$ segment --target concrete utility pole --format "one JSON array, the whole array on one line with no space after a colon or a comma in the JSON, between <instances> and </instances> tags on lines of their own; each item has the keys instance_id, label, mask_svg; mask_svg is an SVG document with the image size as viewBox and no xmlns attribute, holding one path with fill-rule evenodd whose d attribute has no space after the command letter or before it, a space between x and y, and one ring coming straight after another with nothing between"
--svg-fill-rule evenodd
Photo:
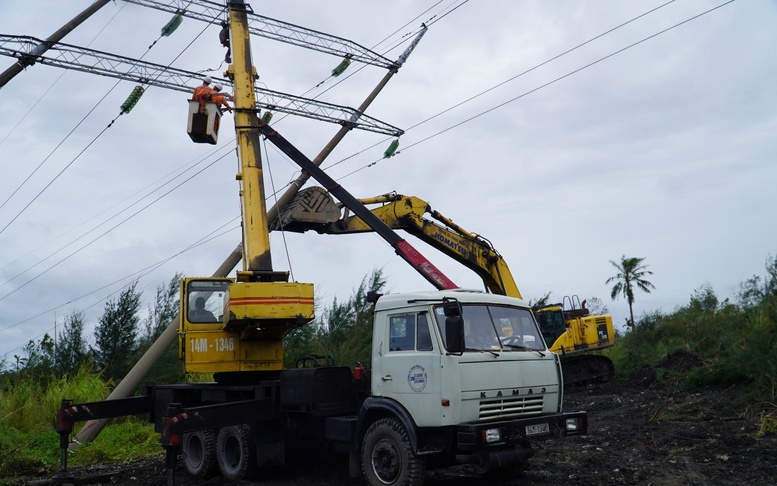
<instances>
[{"instance_id":1,"label":"concrete utility pole","mask_svg":"<svg viewBox=\"0 0 777 486\"><path fill-rule=\"evenodd\" d=\"M20 58L17 62L0 74L0 87L1 89L4 85L28 66L33 65L37 56L48 50L50 46L58 42L79 25L111 0L97 0L89 7L76 16L50 36L33 51L30 56Z\"/></svg>"}]
</instances>

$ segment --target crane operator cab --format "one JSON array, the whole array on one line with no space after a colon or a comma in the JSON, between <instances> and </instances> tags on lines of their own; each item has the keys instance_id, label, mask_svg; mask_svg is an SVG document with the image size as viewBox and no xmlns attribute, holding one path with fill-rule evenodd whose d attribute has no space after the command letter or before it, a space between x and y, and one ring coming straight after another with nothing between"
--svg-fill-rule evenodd
<instances>
[{"instance_id":1,"label":"crane operator cab","mask_svg":"<svg viewBox=\"0 0 777 486\"><path fill-rule=\"evenodd\" d=\"M189 106L187 132L194 143L202 143L217 144L218 138L218 132L222 113L217 103L211 102L204 102L204 109L201 109L199 100L188 100Z\"/></svg>"},{"instance_id":2,"label":"crane operator cab","mask_svg":"<svg viewBox=\"0 0 777 486\"><path fill-rule=\"evenodd\" d=\"M313 285L294 282L243 282L228 278L205 277L182 278L180 285L179 356L184 362L184 370L189 373L220 373L226 378L226 373L250 371L280 371L283 366L283 338L293 329L314 319ZM219 380L219 376L214 375L214 379Z\"/></svg>"}]
</instances>

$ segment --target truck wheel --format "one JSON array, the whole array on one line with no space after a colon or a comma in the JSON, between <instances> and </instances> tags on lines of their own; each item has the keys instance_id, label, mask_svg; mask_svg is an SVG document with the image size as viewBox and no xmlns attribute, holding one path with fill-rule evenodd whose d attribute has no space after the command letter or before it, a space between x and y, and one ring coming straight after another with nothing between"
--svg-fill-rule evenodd
<instances>
[{"instance_id":1,"label":"truck wheel","mask_svg":"<svg viewBox=\"0 0 777 486\"><path fill-rule=\"evenodd\" d=\"M216 436L214 431L210 430L203 430L184 434L182 446L183 466L186 473L195 478L207 478L213 476L216 472Z\"/></svg>"},{"instance_id":2,"label":"truck wheel","mask_svg":"<svg viewBox=\"0 0 777 486\"><path fill-rule=\"evenodd\" d=\"M368 429L363 440L361 456L362 469L368 483L373 486L395 485L400 486L422 486L425 476L426 464L424 459L417 456L411 448L407 432L402 424L394 418L384 418L373 423Z\"/></svg>"},{"instance_id":3,"label":"truck wheel","mask_svg":"<svg viewBox=\"0 0 777 486\"><path fill-rule=\"evenodd\" d=\"M216 455L217 463L223 477L230 480L248 479L252 477L256 470L256 445L252 427L248 425L223 427L218 434L216 444Z\"/></svg>"}]
</instances>

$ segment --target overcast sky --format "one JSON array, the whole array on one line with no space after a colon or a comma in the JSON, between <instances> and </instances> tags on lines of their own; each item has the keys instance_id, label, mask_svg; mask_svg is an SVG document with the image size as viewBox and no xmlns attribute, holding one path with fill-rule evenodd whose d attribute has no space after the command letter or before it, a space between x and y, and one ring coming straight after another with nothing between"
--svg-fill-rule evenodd
<instances>
[{"instance_id":1,"label":"overcast sky","mask_svg":"<svg viewBox=\"0 0 777 486\"><path fill-rule=\"evenodd\" d=\"M508 262L524 298L600 297L621 328L629 315L625 300L612 301L606 280L616 273L609 260L644 256L655 291L636 294L635 315L686 305L694 290L707 283L721 299L734 297L741 282L764 271L765 259L777 253L775 210L777 134L777 2L736 0L704 15L726 1L558 2L503 0L253 2L255 13L342 37L396 60L423 21L430 29L366 114L406 130L396 157L381 160L390 138L354 129L324 164L329 174L358 198L394 192L420 197L464 228L487 237ZM147 304L157 288L179 271L189 276L211 275L240 241L237 166L231 115L224 117L218 146L192 144L186 133L186 94L150 87L135 109L106 129L135 84L59 68L34 64L0 89L0 338L0 352L10 363L29 339L39 339L72 311L85 311L89 339L106 301L137 276ZM391 293L432 288L376 235L330 236L272 234L273 269L291 270L295 280L314 283L320 304L348 298L366 274L382 268ZM224 72L218 28L190 19L146 53L172 15L118 1L110 3L65 38L64 42L194 71ZM384 69L354 63L338 80L329 77L339 58L259 37L251 41L260 84L270 89L356 108L385 74ZM91 1L0 2L0 33L45 38L89 5ZM312 159L340 127L319 121L276 115L273 126ZM266 193L282 190L298 173L296 166L272 147L264 155ZM476 275L419 241L407 238L461 287L483 288ZM525 74L519 75L593 38L591 42ZM12 58L0 56L0 71L14 64Z\"/></svg>"}]
</instances>

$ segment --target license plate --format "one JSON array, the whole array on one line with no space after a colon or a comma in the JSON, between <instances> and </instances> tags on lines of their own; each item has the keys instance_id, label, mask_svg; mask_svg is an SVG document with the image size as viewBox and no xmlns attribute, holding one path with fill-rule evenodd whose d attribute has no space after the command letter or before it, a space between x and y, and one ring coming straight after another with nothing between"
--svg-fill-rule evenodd
<instances>
[{"instance_id":1,"label":"license plate","mask_svg":"<svg viewBox=\"0 0 777 486\"><path fill-rule=\"evenodd\" d=\"M526 435L529 436L541 434L546 434L550 432L549 423L541 423L539 424L528 425L525 427L526 431Z\"/></svg>"}]
</instances>

